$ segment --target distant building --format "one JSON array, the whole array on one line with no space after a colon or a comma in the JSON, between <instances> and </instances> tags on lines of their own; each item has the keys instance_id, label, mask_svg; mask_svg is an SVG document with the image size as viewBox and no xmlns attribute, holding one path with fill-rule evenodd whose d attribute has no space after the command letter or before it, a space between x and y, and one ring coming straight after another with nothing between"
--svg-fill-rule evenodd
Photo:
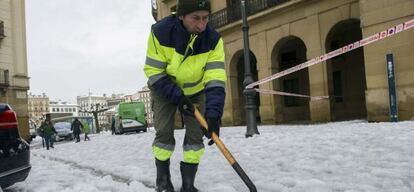
<instances>
[{"instance_id":1,"label":"distant building","mask_svg":"<svg viewBox=\"0 0 414 192\"><path fill-rule=\"evenodd\" d=\"M112 116L115 115L116 109L116 108L120 103L124 101L124 94L112 94L111 97L107 98L107 104L108 108L110 108L109 110L104 112L105 117L106 115L107 122L110 126L112 122Z\"/></svg>"},{"instance_id":2,"label":"distant building","mask_svg":"<svg viewBox=\"0 0 414 192\"><path fill-rule=\"evenodd\" d=\"M29 89L29 80L27 62L26 44L25 11L24 0L0 0L0 101L3 102L8 103L16 112L19 125L19 130L21 137L27 140L29 139L29 124L28 101L27 92Z\"/></svg>"},{"instance_id":3,"label":"distant building","mask_svg":"<svg viewBox=\"0 0 414 192\"><path fill-rule=\"evenodd\" d=\"M151 127L153 124L153 114L151 104L151 96L149 88L146 86L144 86L141 91L139 91L137 92L138 98L137 100L145 103L145 108L147 116L146 115L147 122Z\"/></svg>"},{"instance_id":4,"label":"distant building","mask_svg":"<svg viewBox=\"0 0 414 192\"><path fill-rule=\"evenodd\" d=\"M28 104L29 120L30 122L35 124L36 126L40 126L41 122L44 120L46 113L50 112L49 111L49 97L44 93L41 95L33 95L31 92L28 97Z\"/></svg>"},{"instance_id":5,"label":"distant building","mask_svg":"<svg viewBox=\"0 0 414 192\"><path fill-rule=\"evenodd\" d=\"M122 97L122 102L129 102L133 101L133 94L127 94Z\"/></svg>"},{"instance_id":6,"label":"distant building","mask_svg":"<svg viewBox=\"0 0 414 192\"><path fill-rule=\"evenodd\" d=\"M84 112L87 111L91 111L103 109L108 108L108 104L107 102L108 98L105 93L103 96L97 95L92 95L92 93L90 93L86 96L78 96L77 98L77 102L79 109L79 116L85 117L90 116L94 116L90 113ZM104 114L106 113L102 112L98 114L98 117L99 125L103 127L108 128L108 117Z\"/></svg>"},{"instance_id":7,"label":"distant building","mask_svg":"<svg viewBox=\"0 0 414 192\"><path fill-rule=\"evenodd\" d=\"M65 101L50 101L49 104L49 113L50 113L52 117L56 117L73 116L78 116L78 109L77 104L73 104Z\"/></svg>"},{"instance_id":8,"label":"distant building","mask_svg":"<svg viewBox=\"0 0 414 192\"><path fill-rule=\"evenodd\" d=\"M124 94L112 94L110 98L109 96L106 101L107 101L107 105L110 109L111 108L115 107L124 100Z\"/></svg>"}]
</instances>

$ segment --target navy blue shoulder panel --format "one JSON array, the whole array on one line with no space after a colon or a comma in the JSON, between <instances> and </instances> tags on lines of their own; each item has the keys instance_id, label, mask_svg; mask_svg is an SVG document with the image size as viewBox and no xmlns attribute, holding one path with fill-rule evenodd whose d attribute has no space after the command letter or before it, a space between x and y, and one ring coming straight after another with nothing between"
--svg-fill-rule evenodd
<instances>
[{"instance_id":1,"label":"navy blue shoulder panel","mask_svg":"<svg viewBox=\"0 0 414 192\"><path fill-rule=\"evenodd\" d=\"M176 17L173 15L166 17L159 21L151 27L160 44L164 46L171 47L175 47L175 32Z\"/></svg>"}]
</instances>

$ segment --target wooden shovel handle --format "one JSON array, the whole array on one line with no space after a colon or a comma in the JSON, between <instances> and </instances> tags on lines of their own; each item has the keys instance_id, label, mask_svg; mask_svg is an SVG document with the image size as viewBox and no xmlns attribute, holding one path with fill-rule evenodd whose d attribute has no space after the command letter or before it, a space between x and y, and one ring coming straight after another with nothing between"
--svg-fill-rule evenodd
<instances>
[{"instance_id":1,"label":"wooden shovel handle","mask_svg":"<svg viewBox=\"0 0 414 192\"><path fill-rule=\"evenodd\" d=\"M216 145L236 172L247 186L251 192L256 192L257 190L255 186L241 167L237 162L230 152L225 146L224 144L217 135L217 134L213 132L212 135L212 139L215 143ZM202 114L201 114L197 108L195 108L195 116L198 121L202 127L208 130L208 125L205 119Z\"/></svg>"}]
</instances>

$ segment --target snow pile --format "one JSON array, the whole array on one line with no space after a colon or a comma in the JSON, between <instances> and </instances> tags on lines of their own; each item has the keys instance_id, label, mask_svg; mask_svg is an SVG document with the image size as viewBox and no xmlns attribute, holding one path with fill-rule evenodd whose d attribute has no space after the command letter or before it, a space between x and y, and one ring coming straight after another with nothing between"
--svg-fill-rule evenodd
<instances>
[{"instance_id":1,"label":"snow pile","mask_svg":"<svg viewBox=\"0 0 414 192\"><path fill-rule=\"evenodd\" d=\"M354 192L360 191L379 192L387 192L391 191L414 192L414 121L394 123L367 123L363 121L349 121L312 125L286 125L260 126L259 130L261 134L252 138L244 139L245 127L222 128L221 139L256 186L259 192L329 192L333 191ZM33 168L27 180L10 187L18 191L63 191L67 192L74 191L96 192L101 191L154 191L155 179L155 167L151 146L155 132L152 130L146 133L126 135L111 135L107 133L91 136L91 141L76 143L56 143L55 149L47 151L38 146L32 148L32 162ZM231 192L249 191L245 185L215 146L210 147L206 145L206 152L202 159L196 179L195 185L204 192L216 191ZM171 162L172 183L178 191L182 183L178 164L182 159L182 143L184 134L184 130L176 130L175 134L177 144Z\"/></svg>"}]
</instances>

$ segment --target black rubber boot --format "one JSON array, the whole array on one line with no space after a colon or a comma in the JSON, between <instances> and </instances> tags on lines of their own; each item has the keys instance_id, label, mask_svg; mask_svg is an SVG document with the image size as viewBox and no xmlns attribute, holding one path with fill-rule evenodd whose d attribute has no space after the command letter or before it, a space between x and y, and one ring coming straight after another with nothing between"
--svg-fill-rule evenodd
<instances>
[{"instance_id":1,"label":"black rubber boot","mask_svg":"<svg viewBox=\"0 0 414 192\"><path fill-rule=\"evenodd\" d=\"M198 164L191 164L183 162L181 162L180 165L181 174L182 178L182 185L181 192L198 192L198 189L194 187L195 176L198 168Z\"/></svg>"},{"instance_id":2,"label":"black rubber boot","mask_svg":"<svg viewBox=\"0 0 414 192\"><path fill-rule=\"evenodd\" d=\"M159 192L174 192L174 188L171 181L171 177L169 168L170 162L169 160L165 161L161 161L157 159L155 159L155 162L157 170L156 187L156 191Z\"/></svg>"}]
</instances>

